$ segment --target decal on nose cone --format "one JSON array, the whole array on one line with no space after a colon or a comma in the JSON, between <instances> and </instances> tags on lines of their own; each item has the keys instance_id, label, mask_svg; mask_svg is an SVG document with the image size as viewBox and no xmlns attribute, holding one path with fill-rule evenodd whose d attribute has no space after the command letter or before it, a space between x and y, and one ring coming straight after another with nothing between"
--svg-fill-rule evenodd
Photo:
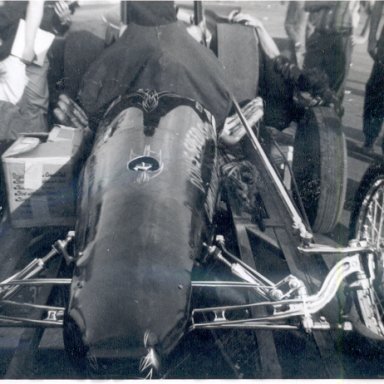
<instances>
[{"instance_id":1,"label":"decal on nose cone","mask_svg":"<svg viewBox=\"0 0 384 384\"><path fill-rule=\"evenodd\" d=\"M131 149L130 158L127 164L127 169L132 171L137 172L136 182L141 183L148 182L151 178L155 177L161 173L163 166L161 152L157 153L151 150L149 145L146 145L143 152L143 155L136 155Z\"/></svg>"}]
</instances>

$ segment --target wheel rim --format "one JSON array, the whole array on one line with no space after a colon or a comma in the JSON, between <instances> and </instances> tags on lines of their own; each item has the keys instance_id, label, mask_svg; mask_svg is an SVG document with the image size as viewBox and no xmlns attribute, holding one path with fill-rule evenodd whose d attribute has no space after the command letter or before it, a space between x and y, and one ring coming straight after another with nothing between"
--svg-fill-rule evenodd
<instances>
[{"instance_id":1,"label":"wheel rim","mask_svg":"<svg viewBox=\"0 0 384 384\"><path fill-rule=\"evenodd\" d=\"M376 180L371 187L363 201L360 210L356 234L357 238L361 240L366 240L369 246L376 252L382 253L384 250L384 176L381 178Z\"/></svg>"},{"instance_id":2,"label":"wheel rim","mask_svg":"<svg viewBox=\"0 0 384 384\"><path fill-rule=\"evenodd\" d=\"M368 328L381 338L384 336L384 176L375 180L365 197L362 203L359 214L356 229L356 235L357 239L366 241L368 246L373 250L362 256L362 262L368 278L370 282L370 288L367 293L369 297L371 313L375 318L377 323L377 327L370 327ZM365 304L360 303L360 307Z\"/></svg>"}]
</instances>

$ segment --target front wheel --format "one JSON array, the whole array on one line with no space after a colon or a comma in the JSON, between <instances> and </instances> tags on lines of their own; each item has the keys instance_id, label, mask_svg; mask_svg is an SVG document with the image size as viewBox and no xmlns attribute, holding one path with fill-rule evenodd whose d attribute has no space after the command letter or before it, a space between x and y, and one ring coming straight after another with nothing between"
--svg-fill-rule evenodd
<instances>
[{"instance_id":1,"label":"front wheel","mask_svg":"<svg viewBox=\"0 0 384 384\"><path fill-rule=\"evenodd\" d=\"M353 300L353 304L350 313L350 317L357 331L370 339L380 341L384 341L384 164L378 163L370 166L364 176L357 191L355 198L355 205L351 215L350 233L350 237L365 242L370 250L361 256L361 262L368 280L364 286L359 285L351 290Z\"/></svg>"}]
</instances>

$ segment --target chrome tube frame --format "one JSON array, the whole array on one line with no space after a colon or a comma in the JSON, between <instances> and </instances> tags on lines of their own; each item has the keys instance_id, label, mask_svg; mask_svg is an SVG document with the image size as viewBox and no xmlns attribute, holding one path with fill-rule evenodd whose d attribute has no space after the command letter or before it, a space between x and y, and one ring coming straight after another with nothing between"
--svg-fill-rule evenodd
<instances>
[{"instance_id":1,"label":"chrome tube frame","mask_svg":"<svg viewBox=\"0 0 384 384\"><path fill-rule=\"evenodd\" d=\"M67 250L68 244L74 239L75 231L69 231L65 240L59 240L54 243L51 250L46 256L32 260L27 266L10 277L0 282L0 310L3 314L0 314L0 327L42 327L46 328L59 327L63 326L64 307L53 306L9 300L15 295L25 286L62 285L70 285L72 280L67 278L37 278L38 274L44 270L48 262L54 258L61 255L68 263L72 260L68 254ZM6 309L28 309L32 311L38 311L40 317L43 310L45 318L41 319L22 317L12 314L6 316Z\"/></svg>"},{"instance_id":2,"label":"chrome tube frame","mask_svg":"<svg viewBox=\"0 0 384 384\"><path fill-rule=\"evenodd\" d=\"M43 280L39 279L31 283L31 279L38 275L45 267L50 260L57 256L61 255L68 261L70 261L67 251L68 244L74 239L75 233L74 231L69 231L65 240L60 240L56 241L51 250L46 256L32 260L26 267L12 276L0 282L0 300L8 299L19 291L22 285L30 284L31 285L37 285L38 280L42 282L39 284L44 284ZM62 284L61 279L59 279L58 284ZM57 284L53 281L48 284ZM65 282L65 284L69 284L71 282Z\"/></svg>"},{"instance_id":3,"label":"chrome tube frame","mask_svg":"<svg viewBox=\"0 0 384 384\"><path fill-rule=\"evenodd\" d=\"M192 287L233 287L250 289L263 298L270 296L270 300L241 305L221 306L206 308L193 308L191 330L209 328L257 328L288 329L296 329L304 327L308 331L315 329L329 329L330 325L324 326L326 322L320 327L318 323L313 321L312 315L320 312L335 296L341 284L345 281L347 277L356 274L360 276L364 273L360 260L360 254L355 250L354 254L343 258L330 270L318 292L312 295L307 294L304 284L293 276L289 276L277 284L267 285L261 285L257 277L253 281L249 278L252 274L249 267L247 278L242 282L208 281L196 281L192 282ZM257 317L250 317L250 308L263 307L268 315ZM298 318L300 325L295 326L282 323L280 322L291 318ZM275 294L284 283L291 289L285 293L280 290L280 295ZM224 260L222 253L215 250L217 260ZM236 319L231 320L231 315L236 313ZM344 324L336 327L345 328ZM225 265L232 264L226 260ZM235 273L239 278L242 274ZM352 252L352 249L347 251Z\"/></svg>"}]
</instances>

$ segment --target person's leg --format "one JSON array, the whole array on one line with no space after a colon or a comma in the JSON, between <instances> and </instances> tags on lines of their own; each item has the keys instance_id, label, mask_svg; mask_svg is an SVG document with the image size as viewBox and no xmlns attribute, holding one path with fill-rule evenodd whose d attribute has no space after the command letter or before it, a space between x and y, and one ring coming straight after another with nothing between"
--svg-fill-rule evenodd
<instances>
[{"instance_id":1,"label":"person's leg","mask_svg":"<svg viewBox=\"0 0 384 384\"><path fill-rule=\"evenodd\" d=\"M375 141L380 133L384 115L384 95L383 91L384 87L384 65L375 61L369 80L366 85L364 104L363 123L363 133L365 137L364 147L368 148L372 148Z\"/></svg>"},{"instance_id":2,"label":"person's leg","mask_svg":"<svg viewBox=\"0 0 384 384\"><path fill-rule=\"evenodd\" d=\"M27 73L28 81L22 101L25 99L29 104L46 112L48 108L49 96L47 76L49 65L48 59L46 59L42 67L34 65L27 66Z\"/></svg>"},{"instance_id":3,"label":"person's leg","mask_svg":"<svg viewBox=\"0 0 384 384\"><path fill-rule=\"evenodd\" d=\"M306 51L304 44L299 47L300 48L294 47L295 56L296 58L296 62L299 68L301 69L303 68Z\"/></svg>"},{"instance_id":4,"label":"person's leg","mask_svg":"<svg viewBox=\"0 0 384 384\"><path fill-rule=\"evenodd\" d=\"M15 140L20 133L37 132L43 132L48 130L46 118L49 97L47 81L48 59L42 67L34 65L27 66L26 73L27 83L21 98L16 104L6 101L0 101L0 140Z\"/></svg>"},{"instance_id":5,"label":"person's leg","mask_svg":"<svg viewBox=\"0 0 384 384\"><path fill-rule=\"evenodd\" d=\"M363 131L365 138L364 142L363 147L368 149L372 149L375 142L381 130L383 118L377 118L370 116L372 117L364 117L363 122Z\"/></svg>"},{"instance_id":6,"label":"person's leg","mask_svg":"<svg viewBox=\"0 0 384 384\"><path fill-rule=\"evenodd\" d=\"M57 104L59 96L63 92L64 86L64 57L65 37L56 37L53 42L48 52L49 66L48 74L47 74L49 94L49 107L47 117L49 127L54 123L53 111Z\"/></svg>"},{"instance_id":7,"label":"person's leg","mask_svg":"<svg viewBox=\"0 0 384 384\"><path fill-rule=\"evenodd\" d=\"M32 65L27 66L27 73L28 81L23 95L18 105L21 115L31 119L31 125L25 128L30 132L39 131L48 131L47 119L47 115L49 100L49 96L47 75L49 63L47 58L42 66Z\"/></svg>"},{"instance_id":8,"label":"person's leg","mask_svg":"<svg viewBox=\"0 0 384 384\"><path fill-rule=\"evenodd\" d=\"M335 92L340 106L342 105L345 89L345 85L349 71L351 61L352 49L352 42L350 36L336 35L329 35L329 39L328 48L324 55L324 68L328 76L330 84L330 88Z\"/></svg>"}]
</instances>

